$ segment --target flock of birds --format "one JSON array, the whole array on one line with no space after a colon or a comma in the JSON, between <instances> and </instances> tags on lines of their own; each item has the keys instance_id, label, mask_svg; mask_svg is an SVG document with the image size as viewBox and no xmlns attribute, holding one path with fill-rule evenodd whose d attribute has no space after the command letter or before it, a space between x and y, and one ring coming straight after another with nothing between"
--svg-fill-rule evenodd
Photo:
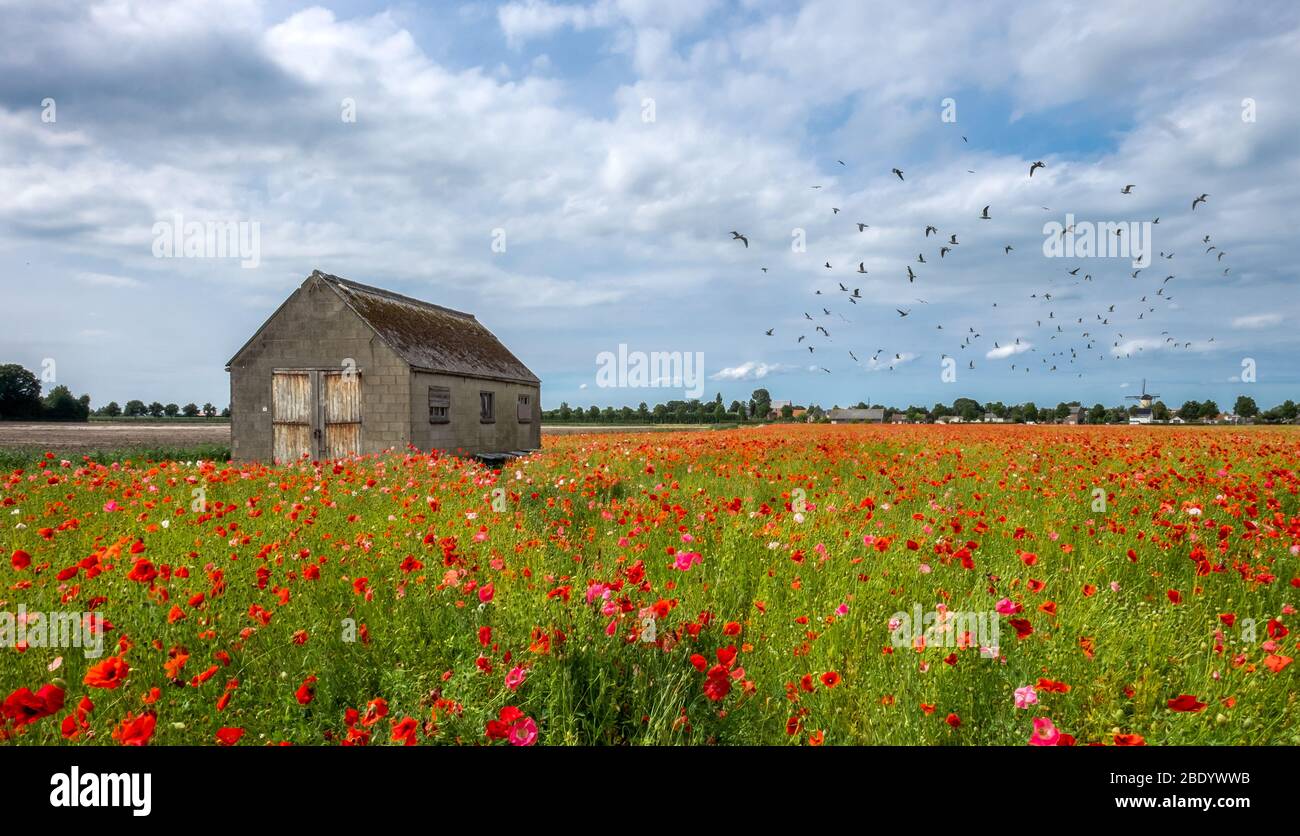
<instances>
[{"instance_id":1,"label":"flock of birds","mask_svg":"<svg viewBox=\"0 0 1300 836\"><path fill-rule=\"evenodd\" d=\"M1107 360L1106 341L1113 360L1130 359L1146 347L1143 339L1123 348L1125 322L1141 328L1166 312L1174 298L1166 292L1176 275L1170 271L1175 253L1160 251L1158 264L1166 267L1165 274L1156 287L1134 292L1135 299L1117 309L1117 303L1095 303L1096 310L1062 310L1062 298L1082 298L1079 292L1070 290L1094 282L1091 272L1080 277L1081 267L1066 270L1027 296L1043 309L1034 317L1034 329L1047 329L1047 341L1042 351L1031 341L1017 336L1004 347L996 339L987 356L1001 359L1025 352L1040 355L1038 364L1015 361L1008 371L1028 373L1036 365L1048 373L1071 371L1082 378L1083 362L1101 347L1098 360ZM795 343L816 358L819 348L825 354L834 348L830 329L823 323L853 325L844 312L866 301L860 289L840 279L814 291L820 313L804 311ZM931 246L931 236L939 245L928 260L924 250L897 272L897 280L914 286L922 277L918 271L938 270L978 244L962 240L968 233L941 231L935 224L926 224L919 234L921 247ZM859 356L867 353L844 346L842 350L861 369L895 368L917 355L878 346L865 364ZM966 352L967 370L974 370L978 343L983 337L984 327L966 325L966 333L958 335L957 352ZM1225 276L1231 268L1222 264L1225 254L1206 234L1202 240L1206 256L1213 256ZM1161 331L1165 347L1191 349L1194 342L1173 336L1169 330ZM750 250L749 236L733 229L730 239ZM1191 213L1208 201L1211 195L1202 193L1191 200ZM915 307L894 307L894 312L901 320L913 315ZM868 275L864 260L846 269L857 275ZM1040 159L1030 164L1027 177L1048 166ZM975 220L990 221L992 205L985 205ZM1132 196L1138 184L1124 184L1118 194ZM1011 244L999 243L1003 257L1011 257L1015 249ZM872 227L868 222L853 221L859 235ZM900 181L907 182L904 171L896 167L891 171ZM1146 268L1133 269L1130 278L1137 281ZM765 331L766 337L778 337L776 326ZM943 322L935 322L935 332L945 332ZM1062 229L1061 236L1075 232L1073 225ZM824 270L836 271L830 260L825 261ZM813 366L830 375L831 370L822 364ZM841 213L840 207L830 207L833 218ZM916 297L916 304L929 305L926 299ZM939 358L945 362L950 356L945 351ZM1152 227L1160 223L1160 217L1153 218ZM822 185L812 185L811 190L822 190ZM836 160L837 165L848 167L844 161ZM1122 234L1122 225L1114 234Z\"/></svg>"}]
</instances>

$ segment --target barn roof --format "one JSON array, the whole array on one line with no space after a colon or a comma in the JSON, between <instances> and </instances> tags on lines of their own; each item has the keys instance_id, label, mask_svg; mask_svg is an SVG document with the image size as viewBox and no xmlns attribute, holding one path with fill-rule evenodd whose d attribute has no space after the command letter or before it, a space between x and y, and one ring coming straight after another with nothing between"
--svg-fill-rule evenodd
<instances>
[{"instance_id":1,"label":"barn roof","mask_svg":"<svg viewBox=\"0 0 1300 836\"><path fill-rule=\"evenodd\" d=\"M332 275L317 270L303 283L318 282L329 287L402 359L417 370L480 378L539 384L540 380L471 314L454 310Z\"/></svg>"}]
</instances>

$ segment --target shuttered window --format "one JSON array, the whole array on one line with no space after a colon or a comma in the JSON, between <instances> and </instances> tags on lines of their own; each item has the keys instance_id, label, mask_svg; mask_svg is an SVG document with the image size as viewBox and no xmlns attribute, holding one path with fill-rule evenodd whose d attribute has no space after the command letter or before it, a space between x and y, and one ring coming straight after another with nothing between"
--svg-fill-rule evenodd
<instances>
[{"instance_id":1,"label":"shuttered window","mask_svg":"<svg viewBox=\"0 0 1300 836\"><path fill-rule=\"evenodd\" d=\"M480 394L480 419L481 423L495 423L495 414L494 393L489 391L482 391Z\"/></svg>"},{"instance_id":2,"label":"shuttered window","mask_svg":"<svg viewBox=\"0 0 1300 836\"><path fill-rule=\"evenodd\" d=\"M429 420L431 424L450 423L450 389L446 387L429 386Z\"/></svg>"},{"instance_id":3,"label":"shuttered window","mask_svg":"<svg viewBox=\"0 0 1300 836\"><path fill-rule=\"evenodd\" d=\"M530 423L532 418L531 399L529 395L525 394L518 395L517 413L518 423Z\"/></svg>"}]
</instances>

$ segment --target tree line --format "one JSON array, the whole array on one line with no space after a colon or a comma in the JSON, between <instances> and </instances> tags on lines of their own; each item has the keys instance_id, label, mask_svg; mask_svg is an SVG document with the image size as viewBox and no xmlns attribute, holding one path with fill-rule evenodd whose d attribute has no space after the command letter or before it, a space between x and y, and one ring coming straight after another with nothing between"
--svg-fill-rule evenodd
<instances>
[{"instance_id":1,"label":"tree line","mask_svg":"<svg viewBox=\"0 0 1300 836\"><path fill-rule=\"evenodd\" d=\"M75 396L66 385L55 385L47 394L42 395L42 382L34 373L20 365L11 363L0 365L0 420L42 420L87 421L91 415L106 417L215 417L220 413L212 403L206 403L201 406L191 403L180 405L173 403L164 404L156 401L147 404L141 400L129 400L124 407L113 401L92 410L90 394ZM229 417L230 411L228 407L220 411L221 417Z\"/></svg>"},{"instance_id":2,"label":"tree line","mask_svg":"<svg viewBox=\"0 0 1300 836\"><path fill-rule=\"evenodd\" d=\"M652 406L643 401L636 407L572 407L566 401L557 408L542 411L543 422L558 424L639 424L716 423L825 422L830 421L830 410L815 404L804 406L786 403L778 410L772 410L772 399L767 389L756 389L747 401L734 400L727 406L719 392L712 401L690 400L672 400ZM1127 423L1141 408L1137 405L1106 406L1099 403L1087 407L1076 401L1040 407L1032 401L1009 405L999 402L981 403L971 398L958 398L950 404L937 403L930 407L911 405L905 407L859 402L851 408L881 408L887 421L900 414L910 422L921 423L950 418L971 422L981 421L987 413L1009 423L1065 421L1077 407L1080 423L1113 424ZM1214 400L1190 400L1173 410L1161 400L1151 403L1151 418L1156 421L1170 421L1176 417L1189 423L1216 418L1222 411ZM1295 421L1300 410L1292 399L1262 412L1252 397L1241 395L1236 400L1232 412L1241 419L1269 423L1289 423Z\"/></svg>"}]
</instances>

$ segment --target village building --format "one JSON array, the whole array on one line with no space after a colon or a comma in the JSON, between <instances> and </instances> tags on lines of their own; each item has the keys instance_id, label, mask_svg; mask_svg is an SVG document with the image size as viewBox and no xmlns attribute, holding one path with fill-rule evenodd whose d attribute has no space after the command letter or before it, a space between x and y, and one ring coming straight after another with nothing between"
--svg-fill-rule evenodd
<instances>
[{"instance_id":1,"label":"village building","mask_svg":"<svg viewBox=\"0 0 1300 836\"><path fill-rule=\"evenodd\" d=\"M472 315L314 271L226 364L231 377L232 457L240 461L324 460L408 447L473 455L516 453L540 449L540 380Z\"/></svg>"},{"instance_id":2,"label":"village building","mask_svg":"<svg viewBox=\"0 0 1300 836\"><path fill-rule=\"evenodd\" d=\"M853 423L884 423L884 408L868 408L864 409L856 408L833 408L829 414L830 423L834 424Z\"/></svg>"}]
</instances>

